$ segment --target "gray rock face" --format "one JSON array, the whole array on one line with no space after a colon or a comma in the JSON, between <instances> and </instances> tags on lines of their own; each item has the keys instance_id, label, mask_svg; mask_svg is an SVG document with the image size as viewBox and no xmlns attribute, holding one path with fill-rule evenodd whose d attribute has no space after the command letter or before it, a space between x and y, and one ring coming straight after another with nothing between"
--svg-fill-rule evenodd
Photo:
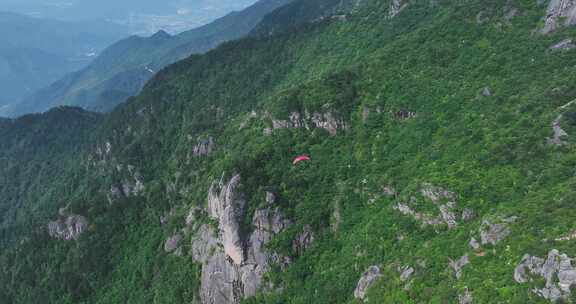
<instances>
[{"instance_id":1,"label":"gray rock face","mask_svg":"<svg viewBox=\"0 0 576 304\"><path fill-rule=\"evenodd\" d=\"M576 25L576 0L551 0L548 7L545 19L545 23L544 28L540 31L544 34L548 34L556 30L562 26L569 26Z\"/></svg>"},{"instance_id":2,"label":"gray rock face","mask_svg":"<svg viewBox=\"0 0 576 304\"><path fill-rule=\"evenodd\" d=\"M483 245L490 244L495 245L501 241L509 235L511 231L506 222L494 224L487 220L484 220L480 229L481 244Z\"/></svg>"},{"instance_id":3,"label":"gray rock face","mask_svg":"<svg viewBox=\"0 0 576 304\"><path fill-rule=\"evenodd\" d=\"M226 185L220 185L213 183L209 190L208 201L208 215L219 222L219 227L225 252L235 264L240 265L244 259L244 254L242 246L242 242L239 233L239 218L243 215L245 202L244 197L235 190L240 184L240 175L235 175Z\"/></svg>"},{"instance_id":4,"label":"gray rock face","mask_svg":"<svg viewBox=\"0 0 576 304\"><path fill-rule=\"evenodd\" d=\"M179 247L180 242L182 241L183 237L180 233L178 233L174 235L166 240L164 245L164 249L166 253L172 252L178 249Z\"/></svg>"},{"instance_id":5,"label":"gray rock face","mask_svg":"<svg viewBox=\"0 0 576 304\"><path fill-rule=\"evenodd\" d=\"M526 254L520 263L515 269L514 276L515 281L519 283L526 283L532 281L532 277L539 276L545 280L545 286L542 288L534 288L533 291L538 295L554 302L563 298L568 298L571 292L570 289L572 285L576 285L576 270L571 264L572 259L565 254L560 254L558 250L552 249L548 254L546 259L533 256Z\"/></svg>"},{"instance_id":6,"label":"gray rock face","mask_svg":"<svg viewBox=\"0 0 576 304\"><path fill-rule=\"evenodd\" d=\"M473 303L473 299L472 295L468 289L466 288L464 292L464 293L459 295L459 304L471 304Z\"/></svg>"},{"instance_id":7,"label":"gray rock face","mask_svg":"<svg viewBox=\"0 0 576 304\"><path fill-rule=\"evenodd\" d=\"M560 114L552 123L553 134L552 138L548 138L548 143L553 145L560 146L564 145L567 143L562 139L567 136L568 136L568 133L563 129L562 128L560 123L564 115Z\"/></svg>"},{"instance_id":8,"label":"gray rock face","mask_svg":"<svg viewBox=\"0 0 576 304\"><path fill-rule=\"evenodd\" d=\"M576 46L573 42L573 40L568 38L569 39L565 39L555 44L550 47L551 50L567 50L575 48Z\"/></svg>"},{"instance_id":9,"label":"gray rock face","mask_svg":"<svg viewBox=\"0 0 576 304\"><path fill-rule=\"evenodd\" d=\"M576 239L576 231L573 231L568 234L561 237L555 239L555 241L568 241Z\"/></svg>"},{"instance_id":10,"label":"gray rock face","mask_svg":"<svg viewBox=\"0 0 576 304\"><path fill-rule=\"evenodd\" d=\"M279 208L273 206L275 198L268 194L266 198L269 205L265 208L256 210L252 219L253 231L245 240L241 240L239 233L239 220L243 215L245 202L242 195L237 191L240 184L240 175L235 175L229 182L223 185L213 184L209 192L208 201L208 212L211 217L219 222L217 232L210 225L202 225L192 238L192 256L195 261L202 263L200 298L203 304L237 304L243 299L255 295L258 290L262 288L264 274L269 270L271 262L281 260L277 255L266 252L265 247L275 234L280 232L290 225L289 221L284 218Z\"/></svg>"},{"instance_id":11,"label":"gray rock face","mask_svg":"<svg viewBox=\"0 0 576 304\"><path fill-rule=\"evenodd\" d=\"M347 129L347 125L343 119L338 119L333 112L329 111L321 113L318 112L310 113L306 110L303 115L298 112L292 112L290 115L289 120L282 120L272 119L272 129L279 129L304 128L308 130L315 128L325 129L333 136L337 134L339 130Z\"/></svg>"},{"instance_id":12,"label":"gray rock face","mask_svg":"<svg viewBox=\"0 0 576 304\"><path fill-rule=\"evenodd\" d=\"M475 238L471 238L470 243L469 241L469 246L473 248L475 250L476 250L480 249L480 245L476 239Z\"/></svg>"},{"instance_id":13,"label":"gray rock face","mask_svg":"<svg viewBox=\"0 0 576 304\"><path fill-rule=\"evenodd\" d=\"M363 274L359 281L358 280L357 286L354 292L354 297L361 300L366 300L366 294L369 288L382 276L380 270L378 266L370 266Z\"/></svg>"},{"instance_id":14,"label":"gray rock face","mask_svg":"<svg viewBox=\"0 0 576 304\"><path fill-rule=\"evenodd\" d=\"M49 236L53 238L68 241L73 240L77 240L82 233L84 233L88 226L88 221L85 217L78 215L68 215L57 220L48 223L47 228Z\"/></svg>"},{"instance_id":15,"label":"gray rock face","mask_svg":"<svg viewBox=\"0 0 576 304\"><path fill-rule=\"evenodd\" d=\"M490 88L491 87L484 87L481 92L481 95L484 97L490 97L492 96L492 92Z\"/></svg>"},{"instance_id":16,"label":"gray rock face","mask_svg":"<svg viewBox=\"0 0 576 304\"><path fill-rule=\"evenodd\" d=\"M215 143L214 144L214 140L211 136L206 139L199 139L196 145L193 147L192 152L193 156L197 157L206 156L210 155L214 149Z\"/></svg>"},{"instance_id":17,"label":"gray rock face","mask_svg":"<svg viewBox=\"0 0 576 304\"><path fill-rule=\"evenodd\" d=\"M297 255L300 255L313 244L314 240L314 237L312 229L309 225L306 225L301 233L297 236L292 245L294 253Z\"/></svg>"},{"instance_id":18,"label":"gray rock face","mask_svg":"<svg viewBox=\"0 0 576 304\"><path fill-rule=\"evenodd\" d=\"M423 198L432 202L438 209L440 215L433 215L415 211L408 203L399 203L393 207L401 213L412 217L424 225L438 226L443 225L447 225L450 230L458 226L457 218L467 219L474 214L471 209L465 209L459 217L456 213L458 196L454 193L428 183L424 183L421 188L420 192Z\"/></svg>"},{"instance_id":19,"label":"gray rock face","mask_svg":"<svg viewBox=\"0 0 576 304\"><path fill-rule=\"evenodd\" d=\"M462 219L464 222L468 222L474 219L475 215L473 210L469 208L465 208L462 213Z\"/></svg>"},{"instance_id":20,"label":"gray rock face","mask_svg":"<svg viewBox=\"0 0 576 304\"><path fill-rule=\"evenodd\" d=\"M461 277L462 273L462 268L466 265L470 263L469 260L468 255L463 256L457 260L453 260L449 258L449 266L454 272L455 277L458 279Z\"/></svg>"},{"instance_id":21,"label":"gray rock face","mask_svg":"<svg viewBox=\"0 0 576 304\"><path fill-rule=\"evenodd\" d=\"M415 270L413 267L409 266L404 266L401 270L400 280L403 282L404 282L411 278L410 277L414 274Z\"/></svg>"},{"instance_id":22,"label":"gray rock face","mask_svg":"<svg viewBox=\"0 0 576 304\"><path fill-rule=\"evenodd\" d=\"M389 18L392 18L399 14L403 9L405 9L408 4L406 0L392 0L390 4L389 11Z\"/></svg>"}]
</instances>

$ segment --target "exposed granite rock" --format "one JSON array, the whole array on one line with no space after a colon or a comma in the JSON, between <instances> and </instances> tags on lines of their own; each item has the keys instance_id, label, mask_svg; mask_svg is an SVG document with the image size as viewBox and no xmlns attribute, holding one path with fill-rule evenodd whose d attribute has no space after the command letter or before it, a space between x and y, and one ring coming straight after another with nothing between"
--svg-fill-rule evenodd
<instances>
[{"instance_id":1,"label":"exposed granite rock","mask_svg":"<svg viewBox=\"0 0 576 304\"><path fill-rule=\"evenodd\" d=\"M447 203L447 204L439 206L440 213L443 220L448 226L451 229L457 227L456 216L452 211L455 207L455 203L453 202L452 202Z\"/></svg>"},{"instance_id":2,"label":"exposed granite rock","mask_svg":"<svg viewBox=\"0 0 576 304\"><path fill-rule=\"evenodd\" d=\"M264 208L256 210L252 219L253 231L245 240L241 240L239 234L239 220L243 215L245 202L242 194L237 191L240 184L240 176L235 174L227 184L218 183L211 186L208 197L208 212L211 217L219 222L217 231L209 225L205 224L201 226L192 238L192 256L195 261L202 263L200 297L202 304L236 304L245 298L255 295L258 290L262 288L264 274L268 271L272 262L282 260L275 254L266 252L265 247L275 234L280 232L292 223L284 218L279 208L274 206L275 197L267 193L266 198L268 205ZM191 224L195 219L197 210L193 210L189 216Z\"/></svg>"},{"instance_id":3,"label":"exposed granite rock","mask_svg":"<svg viewBox=\"0 0 576 304\"><path fill-rule=\"evenodd\" d=\"M400 110L396 112L393 115L395 119L402 121L408 120L413 118L417 116L416 112L414 112L406 110Z\"/></svg>"},{"instance_id":4,"label":"exposed granite rock","mask_svg":"<svg viewBox=\"0 0 576 304\"><path fill-rule=\"evenodd\" d=\"M169 253L174 251L178 249L181 241L182 241L183 237L180 233L176 233L176 234L169 238L165 241L164 248L165 252Z\"/></svg>"},{"instance_id":5,"label":"exposed granite rock","mask_svg":"<svg viewBox=\"0 0 576 304\"><path fill-rule=\"evenodd\" d=\"M420 192L423 198L432 202L438 209L440 215L436 215L427 214L415 211L408 203L397 203L394 208L403 214L408 215L419 221L424 225L438 226L441 225L447 225L449 229L455 228L458 224L457 219L468 217L474 212L470 209L465 209L459 217L456 213L458 196L452 192L425 182L421 187ZM414 196L412 200L416 199Z\"/></svg>"},{"instance_id":6,"label":"exposed granite rock","mask_svg":"<svg viewBox=\"0 0 576 304\"><path fill-rule=\"evenodd\" d=\"M240 175L234 175L228 183L224 185L213 183L209 190L208 199L208 215L219 222L219 230L221 234L222 241L226 255L230 257L235 264L240 265L244 259L244 254L242 246L242 241L239 234L240 225L238 220L243 215L245 202L244 197L236 191L240 183Z\"/></svg>"},{"instance_id":7,"label":"exposed granite rock","mask_svg":"<svg viewBox=\"0 0 576 304\"><path fill-rule=\"evenodd\" d=\"M48 223L47 227L48 233L50 237L67 241L73 240L77 240L81 234L85 232L88 227L88 220L84 217L80 215L69 215L65 216L60 216L60 219Z\"/></svg>"},{"instance_id":8,"label":"exposed granite rock","mask_svg":"<svg viewBox=\"0 0 576 304\"><path fill-rule=\"evenodd\" d=\"M512 232L508 226L508 222L513 221L511 217L509 220L504 220L499 223L493 223L488 220L484 220L480 228L480 236L482 245L490 244L495 245L501 241L508 236Z\"/></svg>"},{"instance_id":9,"label":"exposed granite rock","mask_svg":"<svg viewBox=\"0 0 576 304\"><path fill-rule=\"evenodd\" d=\"M576 239L576 231L572 231L572 232L566 235L555 239L555 241L568 241Z\"/></svg>"},{"instance_id":10,"label":"exposed granite rock","mask_svg":"<svg viewBox=\"0 0 576 304\"><path fill-rule=\"evenodd\" d=\"M466 265L470 263L469 260L468 255L463 256L457 260L453 260L449 257L449 265L452 269L454 272L455 277L458 279L461 277L462 273L462 268Z\"/></svg>"},{"instance_id":11,"label":"exposed granite rock","mask_svg":"<svg viewBox=\"0 0 576 304\"><path fill-rule=\"evenodd\" d=\"M554 31L563 26L569 26L576 25L576 0L551 0L549 3L545 19L545 23L544 28L540 31L544 34L548 34Z\"/></svg>"},{"instance_id":12,"label":"exposed granite rock","mask_svg":"<svg viewBox=\"0 0 576 304\"><path fill-rule=\"evenodd\" d=\"M570 289L573 285L576 285L576 270L572 265L572 259L565 254L560 254L558 250L552 249L548 254L546 259L525 254L520 263L515 269L514 276L515 281L519 283L524 283L531 282L534 276L539 276L545 279L545 286L542 288L534 288L533 292L542 297L554 302L564 298L568 298L571 292Z\"/></svg>"},{"instance_id":13,"label":"exposed granite rock","mask_svg":"<svg viewBox=\"0 0 576 304\"><path fill-rule=\"evenodd\" d=\"M297 236L293 241L292 246L293 248L293 252L297 255L301 255L305 250L311 246L314 241L314 237L312 229L309 225L305 225L302 232L299 234Z\"/></svg>"},{"instance_id":14,"label":"exposed granite rock","mask_svg":"<svg viewBox=\"0 0 576 304\"><path fill-rule=\"evenodd\" d=\"M468 289L469 288L465 288L464 293L459 295L459 304L471 304L473 303L473 299L472 295Z\"/></svg>"},{"instance_id":15,"label":"exposed granite rock","mask_svg":"<svg viewBox=\"0 0 576 304\"><path fill-rule=\"evenodd\" d=\"M421 189L421 193L424 197L429 199L435 203L437 203L442 199L452 200L452 201L457 199L457 195L453 192L446 190L443 188L436 186L433 185L429 183L423 183Z\"/></svg>"},{"instance_id":16,"label":"exposed granite rock","mask_svg":"<svg viewBox=\"0 0 576 304\"><path fill-rule=\"evenodd\" d=\"M399 14L403 9L405 9L408 4L408 1L404 0L392 0L390 4L388 16L390 18L392 18Z\"/></svg>"},{"instance_id":17,"label":"exposed granite rock","mask_svg":"<svg viewBox=\"0 0 576 304\"><path fill-rule=\"evenodd\" d=\"M481 95L484 97L490 97L492 96L492 92L490 88L491 87L484 87L481 91Z\"/></svg>"},{"instance_id":18,"label":"exposed granite rock","mask_svg":"<svg viewBox=\"0 0 576 304\"><path fill-rule=\"evenodd\" d=\"M384 195L392 197L396 197L397 195L397 191L391 186L385 186L384 185L383 190Z\"/></svg>"},{"instance_id":19,"label":"exposed granite rock","mask_svg":"<svg viewBox=\"0 0 576 304\"><path fill-rule=\"evenodd\" d=\"M553 145L560 146L564 145L567 143L562 139L567 136L568 136L568 133L563 129L562 128L560 123L564 115L560 114L552 123L553 134L552 138L548 138L548 143Z\"/></svg>"},{"instance_id":20,"label":"exposed granite rock","mask_svg":"<svg viewBox=\"0 0 576 304\"><path fill-rule=\"evenodd\" d=\"M475 215L473 210L469 208L465 208L462 213L462 217L461 215L462 221L467 222L472 221L470 220L474 219Z\"/></svg>"},{"instance_id":21,"label":"exposed granite rock","mask_svg":"<svg viewBox=\"0 0 576 304\"><path fill-rule=\"evenodd\" d=\"M574 44L572 39L568 38L569 39L565 39L555 44L550 47L551 50L567 50L572 49L576 47L576 45Z\"/></svg>"},{"instance_id":22,"label":"exposed granite rock","mask_svg":"<svg viewBox=\"0 0 576 304\"><path fill-rule=\"evenodd\" d=\"M200 263L206 263L211 258L213 253L219 248L219 242L218 237L214 231L207 225L202 225L196 233L192 239L191 248L192 248L191 252L192 258L196 261Z\"/></svg>"},{"instance_id":23,"label":"exposed granite rock","mask_svg":"<svg viewBox=\"0 0 576 304\"><path fill-rule=\"evenodd\" d=\"M382 276L380 270L378 266L370 266L363 274L359 281L358 280L357 286L354 292L354 297L361 300L366 300L366 294L370 287Z\"/></svg>"},{"instance_id":24,"label":"exposed granite rock","mask_svg":"<svg viewBox=\"0 0 576 304\"><path fill-rule=\"evenodd\" d=\"M193 156L197 157L206 156L210 155L213 151L215 145L214 140L211 136L207 138L203 139L198 139L197 143L196 144L193 148L192 150Z\"/></svg>"},{"instance_id":25,"label":"exposed granite rock","mask_svg":"<svg viewBox=\"0 0 576 304\"><path fill-rule=\"evenodd\" d=\"M563 112L576 103L576 100L573 100L565 104L557 109L562 112L557 117L552 123L553 135L552 137L547 139L549 145L550 144L560 146L568 144L564 140L565 136L566 137L570 135L561 127L561 122L563 118ZM556 90L558 89L553 89Z\"/></svg>"},{"instance_id":26,"label":"exposed granite rock","mask_svg":"<svg viewBox=\"0 0 576 304\"><path fill-rule=\"evenodd\" d=\"M305 110L304 114L297 112L292 112L289 117L289 120L282 120L272 119L272 129L279 129L304 128L306 129L319 128L327 130L333 136L337 134L339 130L347 129L347 125L343 119L338 118L333 112L329 111L321 113L317 112L311 113Z\"/></svg>"},{"instance_id":27,"label":"exposed granite rock","mask_svg":"<svg viewBox=\"0 0 576 304\"><path fill-rule=\"evenodd\" d=\"M476 250L480 249L480 244L475 238L471 238L470 243L469 241L469 246L473 248L475 250Z\"/></svg>"},{"instance_id":28,"label":"exposed granite rock","mask_svg":"<svg viewBox=\"0 0 576 304\"><path fill-rule=\"evenodd\" d=\"M401 270L400 279L403 283L404 282L411 278L410 277L414 274L415 270L413 267L409 266L404 266Z\"/></svg>"}]
</instances>

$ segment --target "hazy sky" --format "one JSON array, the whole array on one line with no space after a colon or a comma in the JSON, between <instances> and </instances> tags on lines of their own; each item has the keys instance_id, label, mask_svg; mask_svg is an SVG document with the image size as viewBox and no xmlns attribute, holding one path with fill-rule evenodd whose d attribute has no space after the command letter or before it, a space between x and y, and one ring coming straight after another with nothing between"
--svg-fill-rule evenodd
<instances>
[{"instance_id":1,"label":"hazy sky","mask_svg":"<svg viewBox=\"0 0 576 304\"><path fill-rule=\"evenodd\" d=\"M108 20L129 25L134 32L149 33L161 29L176 32L204 24L233 10L239 10L257 1L255 0L0 0L0 10L16 12L32 16L39 17L66 20L80 20L93 19Z\"/></svg>"}]
</instances>

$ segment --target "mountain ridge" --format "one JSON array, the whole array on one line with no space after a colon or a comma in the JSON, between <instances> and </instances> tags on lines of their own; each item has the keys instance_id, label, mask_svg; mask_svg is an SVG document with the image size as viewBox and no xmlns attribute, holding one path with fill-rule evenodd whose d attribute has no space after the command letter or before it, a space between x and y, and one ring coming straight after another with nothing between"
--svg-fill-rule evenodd
<instances>
[{"instance_id":1,"label":"mountain ridge","mask_svg":"<svg viewBox=\"0 0 576 304\"><path fill-rule=\"evenodd\" d=\"M29 112L42 112L53 106L63 104L83 106L90 110L109 111L116 105L139 91L143 84L141 79L149 79L153 73L174 62L183 59L191 54L204 52L225 41L238 38L248 33L260 20L266 13L292 0L263 0L255 3L241 12L233 12L207 25L170 37L159 32L147 38L137 36L133 36L118 42L104 50L89 67L77 73L70 74L48 87L44 88L0 114L6 116L15 116ZM113 83L119 79L126 83L126 89L119 92L113 88L109 88L109 83ZM103 95L117 96L103 105L99 105ZM122 73L131 77L121 78Z\"/></svg>"}]
</instances>

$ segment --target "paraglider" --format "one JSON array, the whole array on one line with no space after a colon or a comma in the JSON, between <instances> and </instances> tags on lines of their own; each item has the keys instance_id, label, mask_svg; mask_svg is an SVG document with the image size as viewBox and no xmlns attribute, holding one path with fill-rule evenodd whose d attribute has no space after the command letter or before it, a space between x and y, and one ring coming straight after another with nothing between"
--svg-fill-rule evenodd
<instances>
[{"instance_id":1,"label":"paraglider","mask_svg":"<svg viewBox=\"0 0 576 304\"><path fill-rule=\"evenodd\" d=\"M310 157L305 155L303 155L296 157L293 161L293 165L297 165L298 163L304 161L308 161L312 159Z\"/></svg>"}]
</instances>

